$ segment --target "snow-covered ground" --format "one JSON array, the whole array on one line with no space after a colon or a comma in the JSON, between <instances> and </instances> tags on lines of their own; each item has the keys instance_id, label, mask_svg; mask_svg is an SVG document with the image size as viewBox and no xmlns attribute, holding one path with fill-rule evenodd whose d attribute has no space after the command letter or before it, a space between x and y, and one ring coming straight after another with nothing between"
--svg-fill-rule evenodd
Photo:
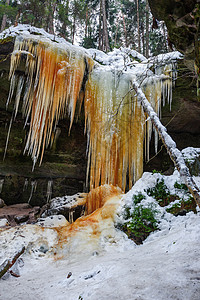
<instances>
[{"instance_id":1,"label":"snow-covered ground","mask_svg":"<svg viewBox=\"0 0 200 300\"><path fill-rule=\"evenodd\" d=\"M153 232L141 246L127 239L125 235L117 229L110 231L110 237L108 231L111 226L109 222L106 234L101 234L99 240L92 244L89 240L83 248L75 242L71 242L70 252L60 248L62 258L55 260L53 256L53 246L57 238L55 232L51 229L42 230L37 234L36 226L29 225L28 229L21 231L18 237L25 238L28 242L27 250L13 267L13 272L21 276L17 278L7 273L0 281L0 299L7 300L16 299L23 300L27 299L31 300L36 299L42 300L51 299L76 300L80 299L89 300L108 300L112 299L127 300L158 300L163 299L200 300L200 262L199 258L200 238L200 211L195 214L191 212L184 216L176 217L166 212L165 208L161 208L158 214L160 222L160 230ZM158 178L164 178L165 183L172 193L176 192L173 185L176 181L181 182L176 170L172 176L165 176L158 174L144 173L143 177L136 183L132 190L123 197L122 205L130 203L133 194L141 191L145 194L145 189L154 185ZM14 236L6 237L5 232L0 234L1 241L5 252L5 241L7 237L8 249L15 240ZM34 247L38 246L42 243L48 245L46 253L44 248L39 251L40 255L33 251ZM144 201L150 202L154 200L148 196ZM200 178L196 178L197 183Z\"/></svg>"}]
</instances>

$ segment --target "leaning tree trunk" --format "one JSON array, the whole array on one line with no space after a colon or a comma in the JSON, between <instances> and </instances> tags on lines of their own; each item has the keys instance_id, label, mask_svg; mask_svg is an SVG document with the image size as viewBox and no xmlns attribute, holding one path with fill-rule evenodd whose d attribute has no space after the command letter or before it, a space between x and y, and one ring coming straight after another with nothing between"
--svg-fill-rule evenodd
<instances>
[{"instance_id":1,"label":"leaning tree trunk","mask_svg":"<svg viewBox=\"0 0 200 300\"><path fill-rule=\"evenodd\" d=\"M1 32L5 29L7 20L7 16L5 13L3 16L1 27ZM9 5L10 0L6 0L6 5Z\"/></svg>"},{"instance_id":2,"label":"leaning tree trunk","mask_svg":"<svg viewBox=\"0 0 200 300\"><path fill-rule=\"evenodd\" d=\"M25 249L25 246L20 246L22 247L18 250L16 250L16 251L10 259L6 259L0 266L0 278L10 269L20 256L24 253Z\"/></svg>"},{"instance_id":3,"label":"leaning tree trunk","mask_svg":"<svg viewBox=\"0 0 200 300\"><path fill-rule=\"evenodd\" d=\"M160 120L150 104L138 83L132 82L133 88L136 92L138 101L140 101L143 108L151 120L151 121L159 135L171 158L175 166L178 170L182 179L183 179L186 185L193 196L195 200L197 205L200 207L200 191L193 179L190 173L188 168L185 163L182 153L176 148L176 144L167 132L166 127L164 127L160 121Z\"/></svg>"}]
</instances>

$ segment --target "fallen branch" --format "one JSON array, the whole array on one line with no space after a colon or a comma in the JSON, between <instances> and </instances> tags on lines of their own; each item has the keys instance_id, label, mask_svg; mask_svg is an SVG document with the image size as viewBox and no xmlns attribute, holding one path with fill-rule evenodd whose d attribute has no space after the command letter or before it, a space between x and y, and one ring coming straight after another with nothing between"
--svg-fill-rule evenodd
<instances>
[{"instance_id":1,"label":"fallen branch","mask_svg":"<svg viewBox=\"0 0 200 300\"><path fill-rule=\"evenodd\" d=\"M0 266L0 278L12 267L19 257L23 254L25 250L25 246L23 246L20 250L15 253L11 259L6 259Z\"/></svg>"},{"instance_id":2,"label":"fallen branch","mask_svg":"<svg viewBox=\"0 0 200 300\"><path fill-rule=\"evenodd\" d=\"M189 169L186 165L182 153L177 149L176 144L167 132L167 129L162 124L156 113L147 99L141 88L138 83L134 82L132 82L133 88L136 92L138 101L140 101L143 108L151 120L151 121L159 135L163 143L166 148L169 155L175 166L179 172L181 177L185 183L195 200L197 205L200 207L200 191L193 179L189 171Z\"/></svg>"}]
</instances>

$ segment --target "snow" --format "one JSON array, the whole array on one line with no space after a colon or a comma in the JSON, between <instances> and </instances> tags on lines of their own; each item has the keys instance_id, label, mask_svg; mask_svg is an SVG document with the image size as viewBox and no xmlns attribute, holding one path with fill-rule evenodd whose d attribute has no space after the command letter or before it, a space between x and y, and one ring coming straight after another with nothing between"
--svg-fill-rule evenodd
<instances>
[{"instance_id":1,"label":"snow","mask_svg":"<svg viewBox=\"0 0 200 300\"><path fill-rule=\"evenodd\" d=\"M14 298L22 300L33 299L94 300L98 299L105 300L111 299L120 300L154 300L165 299L198 300L200 293L200 262L198 258L200 243L200 212L197 208L197 214L190 212L185 216L174 217L165 210L175 204L176 200L167 207L160 207L151 196L147 194L146 190L154 186L157 181L163 179L171 193L178 193L174 187L175 182L181 182L179 174L176 170L172 176L164 176L160 174L144 173L142 177L126 195L117 197L100 210L93 213L88 220L82 218L70 225L60 216L50 217L39 220L37 225L26 225L6 229L0 228L0 266L7 260L12 258L22 247L26 247L25 252L14 265L12 271L21 277L13 277L8 271L0 281L0 299L10 300ZM124 72L127 70L132 79L150 76L149 82L169 75L173 70L173 61L181 57L179 53L171 53L147 60L135 51L130 53L133 59L129 58L127 49L116 49L111 53L106 54L97 50L86 50L89 55L104 66L96 64L96 68L112 71L115 70ZM115 218L115 223L124 223L123 210L125 205L133 209L132 196L140 192L145 193L145 198L141 203L146 206L150 203L155 203L157 211L156 217L159 222L159 229L151 234L142 245L138 246L122 232L114 226L114 222L109 213L110 207L114 210L118 208ZM26 25L19 25L5 31L0 35L1 39L11 36L26 35L34 34L36 40L42 36L43 41L48 40L59 43L60 48L72 47L65 40L45 33L43 29L39 29ZM75 203L73 198L63 198L62 206L70 207ZM150 68L155 61L161 65L155 76ZM163 62L169 62L169 68L163 69ZM195 183L199 185L200 177L194 177ZM174 147L174 142L168 138L167 143ZM150 108L151 116L155 118L155 112ZM166 137L165 128L159 125L163 132ZM182 194L183 198L187 196Z\"/></svg>"},{"instance_id":2,"label":"snow","mask_svg":"<svg viewBox=\"0 0 200 300\"><path fill-rule=\"evenodd\" d=\"M48 216L45 218L39 218L36 223L36 225L40 225L39 226L51 228L52 227L58 227L67 226L69 224L65 217L62 215L50 215L52 216Z\"/></svg>"},{"instance_id":3,"label":"snow","mask_svg":"<svg viewBox=\"0 0 200 300\"><path fill-rule=\"evenodd\" d=\"M70 252L65 250L68 242L60 248L61 259L55 260L53 255L58 237L58 233L52 228L40 229L35 225L30 225L23 227L18 227L16 235L16 228L11 228L8 236L8 230L0 232L1 244L5 258L25 240L29 243L27 250L13 267L13 272L21 276L17 278L12 276L8 273L0 281L0 298L10 300L14 298L22 300L29 299L43 299L74 300L78 299L91 300L99 299L104 300L112 299L121 300L134 300L138 299L145 300L165 299L198 300L200 291L200 262L198 258L200 243L200 211L195 215L192 211L185 216L176 217L166 212L165 208L160 208L159 216L160 222L158 230L151 234L142 245L136 245L117 229L107 232L107 235L101 236L97 243L88 240L88 246L84 247L81 251L77 251L79 240L71 240ZM181 182L179 174L176 170L172 176L165 176L158 173L144 173L142 177L127 194L123 196L118 212L120 212L124 204L130 204L133 194L140 192L145 193L146 198L143 202L154 202L153 198L147 195L145 190L154 186L157 180L163 179L171 193L175 193L174 182ZM14 249L9 253L8 249Z\"/></svg>"},{"instance_id":4,"label":"snow","mask_svg":"<svg viewBox=\"0 0 200 300\"><path fill-rule=\"evenodd\" d=\"M8 225L9 223L7 219L5 218L1 219L0 220L0 227L3 227Z\"/></svg>"},{"instance_id":5,"label":"snow","mask_svg":"<svg viewBox=\"0 0 200 300\"><path fill-rule=\"evenodd\" d=\"M184 158L191 162L195 162L196 159L199 158L200 154L200 148L186 147L188 148L183 149L182 152Z\"/></svg>"},{"instance_id":6,"label":"snow","mask_svg":"<svg viewBox=\"0 0 200 300\"><path fill-rule=\"evenodd\" d=\"M47 33L43 28L39 28L32 26L28 24L19 24L16 26L12 26L0 33L0 39L5 39L11 37L22 37L31 38L36 40L42 40L44 43L46 40L46 43L53 42L58 45L56 46L61 49L65 49L69 48L74 51L81 53L81 52L86 54L86 50L82 47L73 45L65 40L64 38L51 34Z\"/></svg>"},{"instance_id":7,"label":"snow","mask_svg":"<svg viewBox=\"0 0 200 300\"><path fill-rule=\"evenodd\" d=\"M14 118L17 114L21 93L25 83L26 89L24 98L23 111L26 126L31 114L31 124L25 144L24 152L31 156L33 161L33 169L40 155L42 161L45 147L49 145L58 121L65 113L69 114L71 120L69 131L70 131L75 115L77 97L81 91L84 76L89 70L89 74L84 91L85 124L88 137L88 160L87 173L90 177L90 187L108 183L120 184L121 189L125 189L126 175L129 171L129 186L142 175L142 154L143 140L147 137L145 144L147 145L145 154L147 161L149 157L149 144L152 133L152 125L147 121L147 126L143 126L145 116L136 93L132 93L135 81L137 82L152 105L153 109L158 115L161 110L161 104L166 98L171 107L173 80L176 76L175 60L181 57L178 51L153 58L147 59L136 51L126 48L115 49L111 52L106 54L98 50L92 49L86 50L80 47L76 47L68 43L63 39L47 33L43 30L27 25L20 25L15 27L11 27L0 35L0 39L15 35L14 51L11 57L10 80L10 91L7 106L11 101L16 85L17 87L14 109ZM22 53L26 55L26 70L27 78L15 76L15 72L19 65ZM106 161L112 161L116 151L114 144L117 145L118 159L115 169L106 166ZM129 148L126 152L126 157L123 156L123 146L129 137ZM5 149L6 154L12 122L11 118ZM96 171L93 177L91 168L98 170L100 166L101 172ZM113 182L113 176L114 172L118 177L117 182ZM123 168L122 180L117 172ZM155 150L158 142L157 134L155 134ZM44 66L50 62L51 70ZM103 168L109 171L103 176ZM129 118L131 126L125 120ZM141 155L133 154L137 150ZM37 108L32 114L35 104ZM151 116L155 116L155 112L151 112ZM135 132L132 136L128 131ZM101 152L106 148L105 155ZM141 127L136 126L136 121ZM97 158L100 152L100 160ZM91 60L92 55L95 61ZM32 55L27 55L30 51ZM44 46L45 51L41 50Z\"/></svg>"}]
</instances>

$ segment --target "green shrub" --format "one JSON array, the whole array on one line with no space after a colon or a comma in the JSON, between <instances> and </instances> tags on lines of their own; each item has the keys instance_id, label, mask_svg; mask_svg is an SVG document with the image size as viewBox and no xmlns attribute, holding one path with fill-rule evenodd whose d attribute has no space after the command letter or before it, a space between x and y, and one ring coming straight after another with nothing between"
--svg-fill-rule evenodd
<instances>
[{"instance_id":1,"label":"green shrub","mask_svg":"<svg viewBox=\"0 0 200 300\"><path fill-rule=\"evenodd\" d=\"M140 203L142 200L146 198L145 195L144 195L140 192L137 194L133 195L132 200L133 198L133 203L136 205Z\"/></svg>"},{"instance_id":2,"label":"green shrub","mask_svg":"<svg viewBox=\"0 0 200 300\"><path fill-rule=\"evenodd\" d=\"M143 240L145 240L149 234L157 229L157 221L155 217L156 212L155 205L155 204L150 203L147 207L141 206L143 205L136 206L132 213L129 208L129 219L130 219L123 227L123 231L127 234L129 238L133 239L137 244L141 244Z\"/></svg>"},{"instance_id":3,"label":"green shrub","mask_svg":"<svg viewBox=\"0 0 200 300\"><path fill-rule=\"evenodd\" d=\"M171 207L166 209L166 211L176 216L180 215L184 215L188 212L193 211L195 213L197 213L196 208L196 203L193 197L191 195L188 199L184 200L184 199L182 200L178 203L173 204Z\"/></svg>"},{"instance_id":4,"label":"green shrub","mask_svg":"<svg viewBox=\"0 0 200 300\"><path fill-rule=\"evenodd\" d=\"M186 191L188 191L188 189L186 185L184 184L180 184L176 181L174 185L174 188Z\"/></svg>"},{"instance_id":5,"label":"green shrub","mask_svg":"<svg viewBox=\"0 0 200 300\"><path fill-rule=\"evenodd\" d=\"M174 197L174 195L170 195L170 193L167 187L164 182L164 179L160 179L162 180L157 179L157 181L155 187L147 189L147 191L146 191L148 195L156 199L160 205L161 206L165 206L169 204L171 202L175 200Z\"/></svg>"}]
</instances>

